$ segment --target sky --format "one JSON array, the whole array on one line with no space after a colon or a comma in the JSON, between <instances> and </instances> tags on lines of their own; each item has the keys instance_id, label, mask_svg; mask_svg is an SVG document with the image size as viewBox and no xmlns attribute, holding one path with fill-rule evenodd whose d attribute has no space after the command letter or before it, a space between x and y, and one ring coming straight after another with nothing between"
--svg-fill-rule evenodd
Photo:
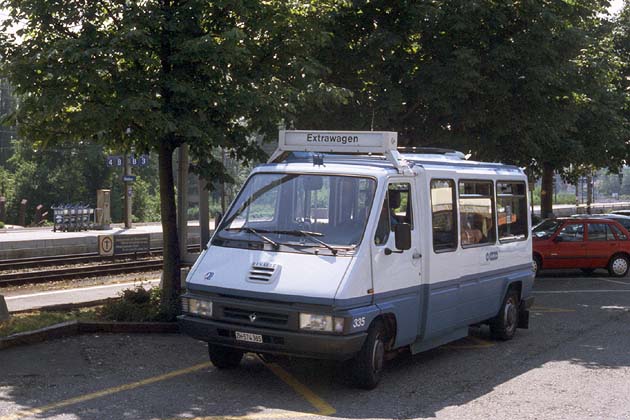
<instances>
[{"instance_id":1,"label":"sky","mask_svg":"<svg viewBox=\"0 0 630 420\"><path fill-rule=\"evenodd\" d=\"M609 13L614 14L618 13L621 9L623 5L623 0L611 0L610 3L611 3L611 7L609 9Z\"/></svg>"}]
</instances>

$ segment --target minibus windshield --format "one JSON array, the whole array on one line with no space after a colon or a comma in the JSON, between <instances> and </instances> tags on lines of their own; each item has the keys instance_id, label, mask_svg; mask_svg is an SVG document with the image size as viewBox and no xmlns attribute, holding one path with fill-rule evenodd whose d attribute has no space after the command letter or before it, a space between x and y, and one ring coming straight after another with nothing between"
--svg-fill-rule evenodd
<instances>
[{"instance_id":1,"label":"minibus windshield","mask_svg":"<svg viewBox=\"0 0 630 420\"><path fill-rule=\"evenodd\" d=\"M376 181L370 178L346 176L265 173L260 173L252 176L243 188L237 199L220 224L216 238L238 241L258 241L277 249L283 245L324 248L336 255L336 248L350 248L359 244L363 236L368 216L371 208L376 187Z\"/></svg>"}]
</instances>

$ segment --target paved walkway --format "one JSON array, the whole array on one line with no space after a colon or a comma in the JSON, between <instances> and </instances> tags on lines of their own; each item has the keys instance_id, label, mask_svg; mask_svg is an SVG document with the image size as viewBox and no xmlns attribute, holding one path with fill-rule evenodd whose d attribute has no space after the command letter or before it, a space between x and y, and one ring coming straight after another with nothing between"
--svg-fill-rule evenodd
<instances>
[{"instance_id":1,"label":"paved walkway","mask_svg":"<svg viewBox=\"0 0 630 420\"><path fill-rule=\"evenodd\" d=\"M155 279L146 281L138 281L71 289L66 289L33 293L29 294L10 296L5 297L5 299L9 312L22 311L32 309L39 309L45 307L66 304L85 303L118 297L121 291L141 285L147 289L159 285L160 279Z\"/></svg>"}]
</instances>

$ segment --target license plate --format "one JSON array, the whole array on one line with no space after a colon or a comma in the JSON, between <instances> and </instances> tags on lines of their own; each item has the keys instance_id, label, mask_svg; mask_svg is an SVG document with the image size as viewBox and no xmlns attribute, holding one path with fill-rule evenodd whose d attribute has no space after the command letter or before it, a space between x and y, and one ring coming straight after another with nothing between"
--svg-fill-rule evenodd
<instances>
[{"instance_id":1,"label":"license plate","mask_svg":"<svg viewBox=\"0 0 630 420\"><path fill-rule=\"evenodd\" d=\"M263 343L263 340L262 335L236 331L235 336L236 340L249 342L258 343Z\"/></svg>"}]
</instances>

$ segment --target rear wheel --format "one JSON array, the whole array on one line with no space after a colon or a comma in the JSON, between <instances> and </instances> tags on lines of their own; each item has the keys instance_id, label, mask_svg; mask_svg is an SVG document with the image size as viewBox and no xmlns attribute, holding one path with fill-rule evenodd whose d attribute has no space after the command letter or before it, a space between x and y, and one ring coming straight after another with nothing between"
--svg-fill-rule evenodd
<instances>
[{"instance_id":1,"label":"rear wheel","mask_svg":"<svg viewBox=\"0 0 630 420\"><path fill-rule=\"evenodd\" d=\"M240 363L242 359L244 352L240 350L208 343L208 350L210 359L213 365L219 369L232 369L237 367Z\"/></svg>"},{"instance_id":2,"label":"rear wheel","mask_svg":"<svg viewBox=\"0 0 630 420\"><path fill-rule=\"evenodd\" d=\"M628 258L622 254L618 254L613 256L609 262L608 267L609 274L614 277L621 277L626 276L630 267Z\"/></svg>"},{"instance_id":3,"label":"rear wheel","mask_svg":"<svg viewBox=\"0 0 630 420\"><path fill-rule=\"evenodd\" d=\"M541 258L539 255L535 254L533 257L533 265L534 275L537 277L542 266L542 263Z\"/></svg>"},{"instance_id":4,"label":"rear wheel","mask_svg":"<svg viewBox=\"0 0 630 420\"><path fill-rule=\"evenodd\" d=\"M492 336L496 339L505 341L512 339L516 332L519 319L519 295L517 291L512 289L507 292L498 314L490 323L490 328Z\"/></svg>"},{"instance_id":5,"label":"rear wheel","mask_svg":"<svg viewBox=\"0 0 630 420\"><path fill-rule=\"evenodd\" d=\"M383 324L380 320L376 320L371 326L368 331L368 335L360 351L350 365L352 370L356 386L366 389L372 389L376 387L381 379L384 362L385 350L385 329Z\"/></svg>"}]
</instances>

